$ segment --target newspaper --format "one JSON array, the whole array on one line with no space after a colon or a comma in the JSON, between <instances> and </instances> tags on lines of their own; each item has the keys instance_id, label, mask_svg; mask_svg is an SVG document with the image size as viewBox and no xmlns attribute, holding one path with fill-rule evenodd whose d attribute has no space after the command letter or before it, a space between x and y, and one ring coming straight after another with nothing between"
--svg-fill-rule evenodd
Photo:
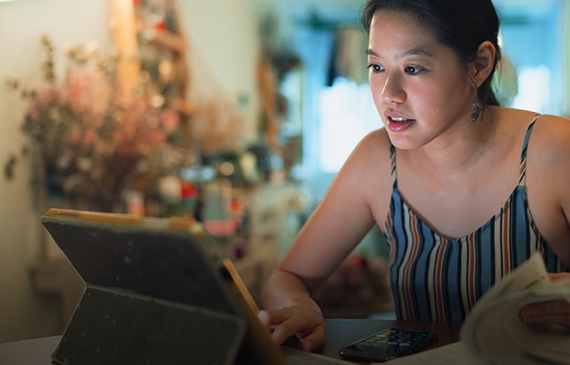
<instances>
[{"instance_id":1,"label":"newspaper","mask_svg":"<svg viewBox=\"0 0 570 365\"><path fill-rule=\"evenodd\" d=\"M522 323L519 317L519 312L522 307L530 303L554 300L570 300L570 278L550 282L542 257L536 252L531 258L507 275L482 296L465 320L460 330L460 342L395 360L390 364L420 364L424 365L450 363L478 365L483 364L515 364L519 365L552 364L570 364L570 331L562 326L556 325L529 326Z\"/></svg>"}]
</instances>

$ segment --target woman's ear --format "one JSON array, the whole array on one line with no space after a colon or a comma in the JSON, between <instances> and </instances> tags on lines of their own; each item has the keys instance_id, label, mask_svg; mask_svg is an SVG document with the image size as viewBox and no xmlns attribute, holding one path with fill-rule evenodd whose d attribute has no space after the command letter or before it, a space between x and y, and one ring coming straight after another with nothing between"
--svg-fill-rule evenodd
<instances>
[{"instance_id":1,"label":"woman's ear","mask_svg":"<svg viewBox=\"0 0 570 365\"><path fill-rule=\"evenodd\" d=\"M477 89L487 78L493 69L496 55L496 49L494 45L489 41L484 41L479 45L475 59L471 63L469 67L469 73L470 79L474 84Z\"/></svg>"}]
</instances>

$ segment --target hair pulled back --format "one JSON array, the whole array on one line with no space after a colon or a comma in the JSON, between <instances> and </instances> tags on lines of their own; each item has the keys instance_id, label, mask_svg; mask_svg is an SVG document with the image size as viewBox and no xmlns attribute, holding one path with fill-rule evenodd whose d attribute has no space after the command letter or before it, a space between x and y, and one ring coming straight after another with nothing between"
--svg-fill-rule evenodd
<instances>
[{"instance_id":1,"label":"hair pulled back","mask_svg":"<svg viewBox=\"0 0 570 365\"><path fill-rule=\"evenodd\" d=\"M499 19L491 0L368 0L362 10L362 20L365 30L369 33L373 15L379 10L404 11L416 17L434 31L436 37L441 43L450 47L454 50L465 69L469 63L475 59L479 45L485 41L490 41L495 47L497 51L493 67L488 77L479 87L477 93L480 102L487 105L499 105L491 85L492 79L501 56L498 41Z\"/></svg>"}]
</instances>

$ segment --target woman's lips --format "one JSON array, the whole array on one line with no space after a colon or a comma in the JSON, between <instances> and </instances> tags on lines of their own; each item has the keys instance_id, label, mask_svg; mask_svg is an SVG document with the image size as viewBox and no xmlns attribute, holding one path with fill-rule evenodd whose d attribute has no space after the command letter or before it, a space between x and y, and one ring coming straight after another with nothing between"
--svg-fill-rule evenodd
<instances>
[{"instance_id":1,"label":"woman's lips","mask_svg":"<svg viewBox=\"0 0 570 365\"><path fill-rule=\"evenodd\" d=\"M402 117L392 117L388 116L387 118L388 124L387 126L390 131L395 132L401 132L405 130L411 126L415 121L414 119L409 119Z\"/></svg>"}]
</instances>

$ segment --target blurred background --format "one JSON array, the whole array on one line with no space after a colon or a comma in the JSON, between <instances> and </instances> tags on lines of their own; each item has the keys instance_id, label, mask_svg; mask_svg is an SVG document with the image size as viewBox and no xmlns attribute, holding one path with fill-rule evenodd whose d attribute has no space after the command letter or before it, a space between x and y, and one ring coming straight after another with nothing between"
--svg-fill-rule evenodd
<instances>
[{"instance_id":1,"label":"blurred background","mask_svg":"<svg viewBox=\"0 0 570 365\"><path fill-rule=\"evenodd\" d=\"M365 50L368 44L358 16L364 1L272 0L243 1L135 0L58 2L54 1L0 1L0 166L0 342L61 334L82 290L82 283L41 226L38 217L51 207L123 212L148 216L188 216L200 220L215 237L224 255L234 259L254 295L323 194L352 149L365 134L382 126L371 99L367 82ZM568 117L570 51L568 45L570 6L566 0L495 0L502 23L501 38L504 59L495 86L504 105ZM374 229L317 296L327 316L360 317L391 312L390 295L386 285L385 248L379 229Z\"/></svg>"}]
</instances>

